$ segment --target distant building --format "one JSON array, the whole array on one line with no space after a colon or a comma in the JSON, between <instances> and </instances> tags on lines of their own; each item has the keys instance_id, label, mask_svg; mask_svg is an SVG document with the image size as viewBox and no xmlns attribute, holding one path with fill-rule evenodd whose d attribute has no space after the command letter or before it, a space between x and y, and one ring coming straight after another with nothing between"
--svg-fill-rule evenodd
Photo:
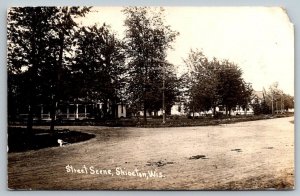
<instances>
[{"instance_id":1,"label":"distant building","mask_svg":"<svg viewBox=\"0 0 300 196\"><path fill-rule=\"evenodd\" d=\"M233 115L253 115L254 113L252 105L256 100L260 103L264 100L264 95L263 91L253 91L250 102L246 108L242 108L242 107L237 105L237 106L231 109L230 114ZM171 111L171 115L192 115L191 111L187 111L185 108L188 103L190 99L188 94L187 91L182 90L181 96L180 97L176 103L172 106ZM212 115L213 113L212 109L211 109L207 111L196 112L195 111L194 116L201 116ZM225 108L221 105L216 107L216 112L224 114L226 114L226 112Z\"/></svg>"},{"instance_id":2,"label":"distant building","mask_svg":"<svg viewBox=\"0 0 300 196\"><path fill-rule=\"evenodd\" d=\"M252 104L256 101L255 100L259 101L257 102L260 103L264 100L264 96L265 96L263 91L253 91L251 98L251 102Z\"/></svg>"},{"instance_id":3,"label":"distant building","mask_svg":"<svg viewBox=\"0 0 300 196\"><path fill-rule=\"evenodd\" d=\"M63 120L75 120L94 119L97 117L102 117L103 109L103 103L99 102L89 102L79 101L72 103L60 103L57 108L55 118ZM34 109L33 115L34 113L34 120L51 120L50 113L50 109L49 105L45 104L39 104L32 108L28 107L19 111L17 115L17 119L27 119L29 110ZM107 109L107 113L111 115L114 111L116 118L126 118L126 105L121 103L117 104L113 112L112 105L108 102Z\"/></svg>"},{"instance_id":4,"label":"distant building","mask_svg":"<svg viewBox=\"0 0 300 196\"><path fill-rule=\"evenodd\" d=\"M126 109L125 105L121 104L118 104L117 109L117 117L119 118L123 118L127 117L126 114Z\"/></svg>"}]
</instances>

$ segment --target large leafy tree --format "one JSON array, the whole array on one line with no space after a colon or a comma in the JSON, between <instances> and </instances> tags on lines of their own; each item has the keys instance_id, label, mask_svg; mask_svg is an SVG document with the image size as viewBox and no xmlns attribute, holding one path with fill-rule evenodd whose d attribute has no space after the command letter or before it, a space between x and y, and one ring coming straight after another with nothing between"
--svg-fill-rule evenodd
<instances>
[{"instance_id":1,"label":"large leafy tree","mask_svg":"<svg viewBox=\"0 0 300 196\"><path fill-rule=\"evenodd\" d=\"M38 101L42 84L38 82L42 80L42 69L47 66L46 64L48 49L49 32L51 28L49 22L51 18L51 8L41 7L13 7L8 12L8 31L7 29L8 40L8 95L10 99L9 102L14 102L19 104L11 108L9 107L9 111L13 111L19 109L22 104L28 106L28 118L27 127L30 133L32 131L34 107Z\"/></svg>"},{"instance_id":2,"label":"large leafy tree","mask_svg":"<svg viewBox=\"0 0 300 196\"><path fill-rule=\"evenodd\" d=\"M179 93L179 80L176 75L172 65L166 65L165 63L163 70L158 70L156 74L151 74L149 77L149 81L153 82L152 83L148 83L147 86L147 97L146 97L148 101L144 104L146 104L147 111L151 114L153 112L155 116L160 109L165 109L167 114L170 114L171 110L171 108L174 104ZM165 103L165 108L163 108L163 98Z\"/></svg>"},{"instance_id":3,"label":"large leafy tree","mask_svg":"<svg viewBox=\"0 0 300 196\"><path fill-rule=\"evenodd\" d=\"M76 35L76 43L77 47L75 54L74 62L72 67L73 83L75 87L72 94L73 98L83 98L89 101L95 101L100 100L103 104L102 113L104 118L108 118L108 110L107 105L109 101L112 106L112 117L115 117L116 103L122 101L123 95L125 71L124 64L125 64L124 45L116 36L106 24L100 27L95 26L89 27L84 27L79 30Z\"/></svg>"},{"instance_id":4,"label":"large leafy tree","mask_svg":"<svg viewBox=\"0 0 300 196\"><path fill-rule=\"evenodd\" d=\"M287 111L289 109L293 109L294 107L294 97L290 95L286 94L283 94L283 98L282 96L283 102L283 108Z\"/></svg>"},{"instance_id":5,"label":"large leafy tree","mask_svg":"<svg viewBox=\"0 0 300 196\"><path fill-rule=\"evenodd\" d=\"M247 108L247 104L251 101L250 100L252 93L252 88L250 84L246 84L242 77L242 70L234 63L227 60L225 60L220 63L220 68L216 70L217 74L218 86L218 94L221 99L220 102L221 105L225 106L226 112L226 114L230 113L231 109L237 106L241 106L245 109Z\"/></svg>"},{"instance_id":6,"label":"large leafy tree","mask_svg":"<svg viewBox=\"0 0 300 196\"><path fill-rule=\"evenodd\" d=\"M53 50L49 59L53 59L54 64L53 69L53 75L51 85L52 93L51 97L52 99L50 115L51 113L51 123L50 130L53 130L54 128L55 119L57 106L59 102L65 98L61 92L64 92L63 88L64 84L62 78L67 69L69 57L65 54L72 52L72 45L75 31L75 27L77 27L77 23L74 20L75 17L83 17L91 9L87 7L52 7L52 17L49 22L54 30L50 31L51 36L50 40L52 44L52 48Z\"/></svg>"},{"instance_id":7,"label":"large leafy tree","mask_svg":"<svg viewBox=\"0 0 300 196\"><path fill-rule=\"evenodd\" d=\"M220 105L224 106L226 109L226 113L231 111L232 108L239 105L245 108L248 106L252 92L252 88L250 84L245 82L242 77L242 72L240 68L236 65L228 60L220 61L214 57L210 62L207 58L201 51L197 50L191 50L189 55L185 62L190 68L190 97L189 107L192 112L206 111L212 108L215 115L215 108Z\"/></svg>"},{"instance_id":8,"label":"large leafy tree","mask_svg":"<svg viewBox=\"0 0 300 196\"><path fill-rule=\"evenodd\" d=\"M51 130L54 130L54 122L57 104L59 100L63 99L61 92L63 92L63 83L61 79L65 72L67 65L67 60L66 52L71 51L71 39L73 29L76 25L73 17L83 16L90 9L85 7L12 7L8 13L8 64L9 86L14 88L8 93L22 94L22 104L28 104L28 121L27 126L28 130L32 130L34 107L39 102L51 102ZM20 91L20 84L23 84L25 88Z\"/></svg>"},{"instance_id":9,"label":"large leafy tree","mask_svg":"<svg viewBox=\"0 0 300 196\"><path fill-rule=\"evenodd\" d=\"M178 33L172 30L170 26L164 24L163 11L162 7L158 10L145 7L128 7L123 10L123 12L126 16L125 22L126 30L125 41L126 45L128 61L129 86L128 90L130 93L130 102L135 111L143 110L144 116L144 120L146 123L146 113L153 109L157 109L157 104L153 105L154 103L158 103L157 97L159 97L158 92L160 93L158 84L162 81L166 67L171 66L170 64L160 63L165 61L167 54L167 50L171 48L171 44L175 39Z\"/></svg>"},{"instance_id":10,"label":"large leafy tree","mask_svg":"<svg viewBox=\"0 0 300 196\"><path fill-rule=\"evenodd\" d=\"M217 72L220 68L220 62L215 58L211 61L209 61L202 51L196 50L191 50L188 57L185 61L190 70L189 77L189 94L190 96L189 105L188 105L194 116L194 112L206 111L213 107L215 114L215 107L220 104L220 96L218 93L218 86L219 84Z\"/></svg>"}]
</instances>

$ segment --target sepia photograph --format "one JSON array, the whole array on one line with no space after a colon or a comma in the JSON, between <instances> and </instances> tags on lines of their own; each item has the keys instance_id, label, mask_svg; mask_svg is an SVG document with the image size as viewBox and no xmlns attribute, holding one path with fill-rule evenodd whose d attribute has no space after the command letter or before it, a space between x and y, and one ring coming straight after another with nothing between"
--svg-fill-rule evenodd
<instances>
[{"instance_id":1,"label":"sepia photograph","mask_svg":"<svg viewBox=\"0 0 300 196\"><path fill-rule=\"evenodd\" d=\"M295 190L294 67L294 26L286 10L281 7L153 7L129 6L125 7L65 6L39 6L35 7L11 7L7 9L7 182L8 190L219 190Z\"/></svg>"}]
</instances>

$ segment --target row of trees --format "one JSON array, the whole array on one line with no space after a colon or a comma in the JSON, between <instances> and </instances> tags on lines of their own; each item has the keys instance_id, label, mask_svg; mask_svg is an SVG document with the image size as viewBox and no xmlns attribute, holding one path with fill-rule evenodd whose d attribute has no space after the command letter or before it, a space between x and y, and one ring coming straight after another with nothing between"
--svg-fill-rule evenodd
<instances>
[{"instance_id":1,"label":"row of trees","mask_svg":"<svg viewBox=\"0 0 300 196\"><path fill-rule=\"evenodd\" d=\"M129 106L128 110L133 114L143 110L145 123L147 113L156 113L163 108L170 112L172 106L180 95L180 89L186 89L189 96L187 110L193 112L206 111L212 108L215 115L217 105L223 105L229 114L231 109L238 105L245 109L250 102L252 91L251 85L243 80L242 71L236 64L227 60L209 59L199 50L191 50L185 61L186 65L190 68L190 72L178 78L174 66L166 62L167 50L172 49L172 45L179 33L171 29L165 22L162 8L158 9L152 9L145 7L127 7L122 10L126 17L124 23L126 28L125 37L120 40L107 24L100 26L81 27L76 22L76 18L83 17L90 12L91 7L14 7L8 11L8 66L8 112L9 118L14 118L22 106L28 110L28 130L32 130L34 112L37 105L42 104L50 106L51 130L54 130L56 111L60 105L82 101L87 102L103 102L101 117L105 119L116 117L114 113L108 113L107 104L111 105L113 112L116 108L118 103L125 103ZM165 100L165 108L162 100Z\"/></svg>"},{"instance_id":2,"label":"row of trees","mask_svg":"<svg viewBox=\"0 0 300 196\"><path fill-rule=\"evenodd\" d=\"M289 110L290 109L294 108L294 97L287 94L283 92L284 91L279 88L279 86L278 82L274 82L268 89L269 90L263 89L263 90L260 97L255 96L253 99L252 105L254 112L254 114L268 114L283 113Z\"/></svg>"},{"instance_id":3,"label":"row of trees","mask_svg":"<svg viewBox=\"0 0 300 196\"><path fill-rule=\"evenodd\" d=\"M189 107L193 114L196 112L205 111L209 111L212 107L214 116L216 113L216 107L221 105L225 107L226 114L230 114L231 109L237 106L241 106L245 110L250 102L250 101L253 90L251 84L244 81L242 77L242 70L234 63L227 60L223 60L221 61L216 58L210 60L204 55L202 51L196 50L191 50L188 57L185 62L190 69L190 73L186 76L190 87L188 91L190 99L189 103Z\"/></svg>"},{"instance_id":4,"label":"row of trees","mask_svg":"<svg viewBox=\"0 0 300 196\"><path fill-rule=\"evenodd\" d=\"M32 130L34 106L40 102L48 103L51 107L51 129L53 130L57 102L62 98L65 91L62 90L63 83L68 80L61 80L67 77L69 62L65 55L72 50L72 38L74 35L74 28L76 24L72 18L78 16L83 16L91 9L86 7L81 8L77 7L16 7L10 9L8 15L8 28L7 32L8 40L8 99L9 101L8 106L9 114L17 112L10 110L15 110L22 105L28 105L28 130Z\"/></svg>"},{"instance_id":5,"label":"row of trees","mask_svg":"<svg viewBox=\"0 0 300 196\"><path fill-rule=\"evenodd\" d=\"M164 91L167 108L171 108L176 98L178 85L178 80L175 74L174 68L171 64L165 63L166 51L171 48L171 44L179 33L171 30L170 26L164 25L163 9L151 9L144 7L129 7L122 10L125 15L126 36L122 39L118 39L108 25L85 27L81 27L75 22L77 17L83 17L90 11L91 7L13 7L8 12L8 112L9 118L13 118L23 106L28 107L28 130L32 130L34 110L39 103L51 106L51 130L53 130L57 108L61 103L75 102L79 100L89 102L101 101L103 105L102 111L104 118L108 118L107 107L109 101L114 112L117 103L125 101L129 105L132 112L143 110L145 114L152 111L156 112L162 108L162 92ZM161 88L164 81L165 89ZM114 113L109 117L114 118Z\"/></svg>"},{"instance_id":6,"label":"row of trees","mask_svg":"<svg viewBox=\"0 0 300 196\"><path fill-rule=\"evenodd\" d=\"M191 50L188 56L185 60L186 65L189 67L190 72L183 76L184 80L187 85L185 88L189 96L188 104L186 109L194 115L195 112L204 112L212 109L214 117L216 114L216 106L224 106L226 113L230 115L231 110L238 106L242 108L245 112L249 107L253 108L254 114L268 114L283 113L289 109L294 108L294 97L283 92L279 87L278 81L274 83L266 90L254 92L251 84L246 82L242 77L242 70L234 63L227 60L218 60L216 57L210 60L204 55L202 51L195 49L197 50Z\"/></svg>"}]
</instances>

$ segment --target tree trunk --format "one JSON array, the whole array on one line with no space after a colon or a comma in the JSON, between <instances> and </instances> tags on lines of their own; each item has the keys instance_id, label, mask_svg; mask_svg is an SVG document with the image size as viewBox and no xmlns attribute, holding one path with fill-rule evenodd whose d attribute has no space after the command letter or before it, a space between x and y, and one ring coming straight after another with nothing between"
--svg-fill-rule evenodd
<instances>
[{"instance_id":1,"label":"tree trunk","mask_svg":"<svg viewBox=\"0 0 300 196\"><path fill-rule=\"evenodd\" d=\"M36 25L35 25L37 21L35 20L33 20L33 25L34 29L33 30L33 34L30 40L31 40L32 48L31 54L32 58L32 64L33 64L31 72L28 73L30 73L28 86L31 91L29 94L29 109L27 123L27 127L28 135L31 135L33 130L33 106L35 103L36 94L37 94L35 86L36 84L31 80L36 77L37 72L36 71L38 62L37 64L37 60L36 49L36 43L35 36L36 28L35 30ZM36 17L33 18L36 19Z\"/></svg>"},{"instance_id":2,"label":"tree trunk","mask_svg":"<svg viewBox=\"0 0 300 196\"><path fill-rule=\"evenodd\" d=\"M272 105L271 104L272 109L272 115L274 115L274 96L272 92L272 101L271 99Z\"/></svg>"},{"instance_id":3,"label":"tree trunk","mask_svg":"<svg viewBox=\"0 0 300 196\"><path fill-rule=\"evenodd\" d=\"M192 114L194 120L195 115L194 102L193 104L193 108L192 106L193 109Z\"/></svg>"},{"instance_id":4,"label":"tree trunk","mask_svg":"<svg viewBox=\"0 0 300 196\"><path fill-rule=\"evenodd\" d=\"M54 99L53 102L51 105L50 116L51 120L50 127L50 132L52 133L54 130L55 123L56 109L56 103Z\"/></svg>"},{"instance_id":5,"label":"tree trunk","mask_svg":"<svg viewBox=\"0 0 300 196\"><path fill-rule=\"evenodd\" d=\"M118 118L118 113L117 109L118 111L117 106L115 99L112 101L112 108L111 106L112 110L112 119L114 119Z\"/></svg>"},{"instance_id":6,"label":"tree trunk","mask_svg":"<svg viewBox=\"0 0 300 196\"><path fill-rule=\"evenodd\" d=\"M108 102L107 99L104 99L103 106L102 107L103 119L107 119L107 115L108 111L107 113L108 107L107 106Z\"/></svg>"},{"instance_id":7,"label":"tree trunk","mask_svg":"<svg viewBox=\"0 0 300 196\"><path fill-rule=\"evenodd\" d=\"M216 113L216 106L213 106L213 117L215 117Z\"/></svg>"},{"instance_id":8,"label":"tree trunk","mask_svg":"<svg viewBox=\"0 0 300 196\"><path fill-rule=\"evenodd\" d=\"M146 116L147 110L147 92L148 76L148 69L147 64L145 59L144 58L145 62L144 60L145 64L145 73L144 80L143 95L143 110L144 116L143 114L144 122L146 125L147 123L147 114Z\"/></svg>"},{"instance_id":9,"label":"tree trunk","mask_svg":"<svg viewBox=\"0 0 300 196\"><path fill-rule=\"evenodd\" d=\"M147 97L146 90L146 83L144 86L143 98L144 96L143 103L143 119L145 124L147 124L147 110L146 95Z\"/></svg>"},{"instance_id":10,"label":"tree trunk","mask_svg":"<svg viewBox=\"0 0 300 196\"><path fill-rule=\"evenodd\" d=\"M145 106L145 102L144 104L143 117L145 124L147 123L147 110Z\"/></svg>"},{"instance_id":11,"label":"tree trunk","mask_svg":"<svg viewBox=\"0 0 300 196\"><path fill-rule=\"evenodd\" d=\"M28 114L27 123L27 129L28 135L31 135L33 130L33 123L34 107L35 103L36 105L35 99L36 101L36 94L37 94L35 85L31 79L28 84L29 88L28 91L30 91L28 96L29 98ZM32 75L36 74L35 71L36 70L32 70L31 76L28 77L36 77Z\"/></svg>"},{"instance_id":12,"label":"tree trunk","mask_svg":"<svg viewBox=\"0 0 300 196\"><path fill-rule=\"evenodd\" d=\"M57 79L55 89L54 91L55 93L53 97L53 100L51 108L51 119L50 130L51 132L54 131L55 122L57 105L60 96L59 96L61 92L60 91L60 86L62 70L63 53L64 43L64 35L61 31L59 35L60 41L59 59L58 61L56 69Z\"/></svg>"},{"instance_id":13,"label":"tree trunk","mask_svg":"<svg viewBox=\"0 0 300 196\"><path fill-rule=\"evenodd\" d=\"M33 127L33 106L31 105L29 105L29 108L27 122L27 129L28 135L32 135Z\"/></svg>"}]
</instances>

